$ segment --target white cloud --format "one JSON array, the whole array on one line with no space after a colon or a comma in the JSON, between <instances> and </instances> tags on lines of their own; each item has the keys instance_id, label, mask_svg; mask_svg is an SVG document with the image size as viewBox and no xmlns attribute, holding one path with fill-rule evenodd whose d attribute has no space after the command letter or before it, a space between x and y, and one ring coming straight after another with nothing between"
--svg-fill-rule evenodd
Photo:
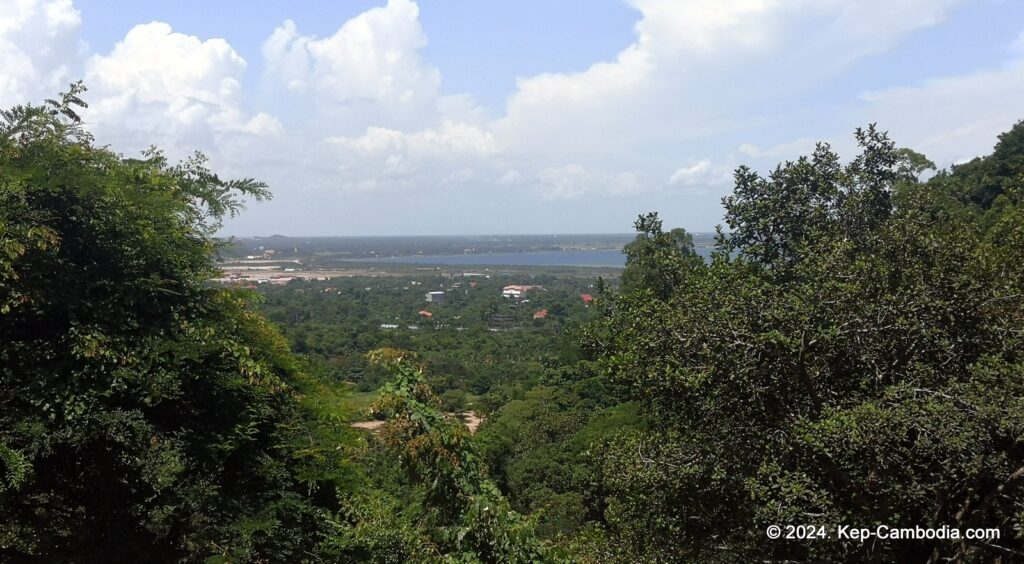
<instances>
[{"instance_id":1,"label":"white cloud","mask_svg":"<svg viewBox=\"0 0 1024 564\"><path fill-rule=\"evenodd\" d=\"M334 164L336 181L326 189L336 192L364 192L375 191L390 192L411 190L417 191L468 184L477 179L477 168L493 169L495 164L489 161L495 150L492 134L473 126L446 121L438 127L407 133L399 130L380 127L369 127L363 135L350 137L338 136L326 138L322 152L318 153L320 159Z\"/></svg>"},{"instance_id":2,"label":"white cloud","mask_svg":"<svg viewBox=\"0 0 1024 564\"><path fill-rule=\"evenodd\" d=\"M862 93L866 107L862 112L864 122L877 121L899 145L911 147L927 155L941 167L970 159L990 151L999 133L1007 130L1024 115L1024 56L997 68L961 75L928 80L919 85Z\"/></svg>"},{"instance_id":3,"label":"white cloud","mask_svg":"<svg viewBox=\"0 0 1024 564\"><path fill-rule=\"evenodd\" d=\"M678 168L671 175L668 180L669 185L683 188L693 193L708 193L711 189L728 185L732 180L732 166L714 165L710 159L703 159Z\"/></svg>"},{"instance_id":4,"label":"white cloud","mask_svg":"<svg viewBox=\"0 0 1024 564\"><path fill-rule=\"evenodd\" d=\"M495 152L493 136L488 132L476 127L464 124L445 121L439 128L407 133L397 130L379 127L368 128L365 134L359 137L328 137L328 142L337 145L343 149L365 155L384 153L406 153L415 158L434 158L443 159L461 156L485 156Z\"/></svg>"},{"instance_id":5,"label":"white cloud","mask_svg":"<svg viewBox=\"0 0 1024 564\"><path fill-rule=\"evenodd\" d=\"M86 82L90 89L91 106L84 114L86 119L106 140L126 149L136 150L155 140L175 155L197 148L215 152L220 136L239 134L273 136L283 132L283 126L277 119L264 113L248 116L242 109L242 79L247 63L224 39L215 38L206 40L173 31L170 25L161 21L134 26L109 54L91 56L86 65Z\"/></svg>"},{"instance_id":6,"label":"white cloud","mask_svg":"<svg viewBox=\"0 0 1024 564\"><path fill-rule=\"evenodd\" d=\"M611 61L598 63L579 73L551 73L518 80L517 91L509 98L506 115L495 124L500 147L510 153L540 153L578 161L591 154L611 155L638 144L685 142L708 135L720 134L757 121L766 101L781 100L824 77L831 76L860 59L886 51L916 29L939 22L959 0L873 0L858 2L831 0L631 0L642 17L636 25L636 39Z\"/></svg>"},{"instance_id":7,"label":"white cloud","mask_svg":"<svg viewBox=\"0 0 1024 564\"><path fill-rule=\"evenodd\" d=\"M521 180L522 176L517 170L510 170L505 172L497 179L496 183L500 186L509 186L516 185Z\"/></svg>"},{"instance_id":8,"label":"white cloud","mask_svg":"<svg viewBox=\"0 0 1024 564\"><path fill-rule=\"evenodd\" d=\"M807 137L803 137L790 141L777 144L768 148L762 148L754 144L748 143L744 143L739 146L738 151L742 154L754 158L793 159L803 155L808 155L812 153L819 139Z\"/></svg>"},{"instance_id":9,"label":"white cloud","mask_svg":"<svg viewBox=\"0 0 1024 564\"><path fill-rule=\"evenodd\" d=\"M705 159L688 166L682 167L676 170L669 178L669 183L678 185L689 186L693 186L704 182L712 172L711 162Z\"/></svg>"},{"instance_id":10,"label":"white cloud","mask_svg":"<svg viewBox=\"0 0 1024 564\"><path fill-rule=\"evenodd\" d=\"M322 38L301 34L292 20L280 25L263 44L266 77L286 113L310 133L296 141L306 160L324 162L331 180L316 178L290 183L337 193L361 193L380 192L414 194L426 190L439 190L477 182L479 176L500 176L497 143L481 107L467 94L446 95L441 92L441 71L425 62L419 53L428 41L419 22L419 6L411 0L389 0L385 6L370 9L344 22L332 35Z\"/></svg>"},{"instance_id":11,"label":"white cloud","mask_svg":"<svg viewBox=\"0 0 1024 564\"><path fill-rule=\"evenodd\" d=\"M735 155L765 164L811 152L819 135L847 143L853 126L877 121L901 145L913 146L943 165L988 151L997 134L1024 114L1024 32L1013 45L1015 61L981 71L865 93L858 99L820 92L836 85L828 81L856 63L888 51L918 29L942 21L959 0L625 0L638 11L633 40L614 56L576 72L552 72L519 78L504 106L485 111L470 94L444 92L441 71L422 56L428 39L420 22L420 7L414 0L389 0L342 23L325 38L302 33L295 21L285 20L262 44L263 60L252 67L223 39L197 37L159 22L135 26L123 40L86 60L78 36L79 16L69 0L0 0L0 104L50 97L84 68L91 106L85 116L101 141L131 153L156 141L175 157L196 147L211 154L219 171L268 179L289 221L318 202L382 199L387 205L425 201L456 190L484 202L514 191L517 200L547 200L551 206L593 206L616 197L623 206L659 204L684 196L697 227L705 228L718 192L730 184ZM244 80L252 72L262 73L262 81ZM314 229L329 232L334 225L326 222Z\"/></svg>"},{"instance_id":12,"label":"white cloud","mask_svg":"<svg viewBox=\"0 0 1024 564\"><path fill-rule=\"evenodd\" d=\"M263 45L268 77L294 95L305 95L314 102L318 118L335 117L334 125L359 130L371 126L406 128L430 125L439 103L440 71L425 63L419 53L428 41L419 23L419 6L410 0L389 0L386 6L370 9L347 21L330 37L320 38L300 34L291 19L276 29Z\"/></svg>"},{"instance_id":13,"label":"white cloud","mask_svg":"<svg viewBox=\"0 0 1024 564\"><path fill-rule=\"evenodd\" d=\"M647 190L638 174L630 172L625 172L614 176L608 186L608 193L612 195L630 195L639 194Z\"/></svg>"},{"instance_id":14,"label":"white cloud","mask_svg":"<svg viewBox=\"0 0 1024 564\"><path fill-rule=\"evenodd\" d=\"M618 196L639 194L645 191L640 175L630 172L616 173L589 169L578 164L570 164L562 166L547 167L537 172L535 192L542 201L563 200L574 200L602 196Z\"/></svg>"},{"instance_id":15,"label":"white cloud","mask_svg":"<svg viewBox=\"0 0 1024 564\"><path fill-rule=\"evenodd\" d=\"M84 48L78 36L81 21L80 14L73 6L71 0L3 0L0 4L0 106L5 108L19 103L36 102L64 89L70 81L74 80L73 70Z\"/></svg>"},{"instance_id":16,"label":"white cloud","mask_svg":"<svg viewBox=\"0 0 1024 564\"><path fill-rule=\"evenodd\" d=\"M185 120L194 107L229 105L237 99L241 88L240 79L247 64L225 40L217 38L202 41L198 37L173 32L170 25L161 21L134 26L107 56L93 56L88 65L89 79L96 81L96 87L131 94L141 103L158 102L176 105Z\"/></svg>"},{"instance_id":17,"label":"white cloud","mask_svg":"<svg viewBox=\"0 0 1024 564\"><path fill-rule=\"evenodd\" d=\"M561 167L552 167L541 170L538 174L538 178L541 184L540 191L541 200L578 199L594 189L591 174L582 166L575 164L571 164Z\"/></svg>"}]
</instances>

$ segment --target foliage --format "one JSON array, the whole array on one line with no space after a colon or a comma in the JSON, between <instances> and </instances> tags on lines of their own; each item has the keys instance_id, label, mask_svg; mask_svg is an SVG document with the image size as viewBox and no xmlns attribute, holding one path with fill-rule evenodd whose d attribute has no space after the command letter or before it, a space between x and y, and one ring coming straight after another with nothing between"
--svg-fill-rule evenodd
<instances>
[{"instance_id":1,"label":"foliage","mask_svg":"<svg viewBox=\"0 0 1024 564\"><path fill-rule=\"evenodd\" d=\"M932 183L948 192L965 204L985 210L1001 207L1009 202L999 200L1009 197L1010 201L1019 202L1018 198L1013 198L1011 193L1015 186L1019 187L1021 177L1024 173L1024 121L1019 121L1008 131L999 136L999 141L991 154L973 159L965 163L954 166L950 172L941 172Z\"/></svg>"},{"instance_id":2,"label":"foliage","mask_svg":"<svg viewBox=\"0 0 1024 564\"><path fill-rule=\"evenodd\" d=\"M259 182L222 180L206 168L200 155L174 166L153 149L141 159L126 159L94 144L76 116L83 88L76 84L64 95L41 106L21 106L0 113L0 512L0 559L64 561L170 560L215 557L231 560L294 559L317 544L322 535L320 520L328 509L309 500L311 487L295 477L306 463L293 455L292 446L307 422L290 389L301 370L281 335L250 309L248 296L208 286L217 243L209 236L224 216L236 213L244 197L265 198L268 192Z\"/></svg>"},{"instance_id":3,"label":"foliage","mask_svg":"<svg viewBox=\"0 0 1024 564\"><path fill-rule=\"evenodd\" d=\"M475 441L496 481L518 511L539 515L538 533L547 538L563 540L576 534L589 525L604 523L604 494L592 451L616 439L621 432L645 425L636 403L624 403L588 362L549 368L544 385L528 392L523 399L511 401L491 416L475 437Z\"/></svg>"},{"instance_id":4,"label":"foliage","mask_svg":"<svg viewBox=\"0 0 1024 564\"><path fill-rule=\"evenodd\" d=\"M624 558L663 560L741 561L754 558L911 561L946 558L976 561L1021 554L1024 396L1020 378L1024 325L1024 288L1019 251L1024 229L1020 208L1011 205L984 221L960 200L963 169L921 185L902 169L907 159L883 133L872 127L856 132L862 153L846 165L824 144L810 157L780 165L767 179L742 166L736 173L736 192L724 200L730 233L723 236L710 264L683 268L671 257L652 266L663 280L679 279L662 299L644 293L624 293L606 306L606 317L586 331L585 344L609 376L647 406L655 425L608 444L601 457L608 496L607 535L594 551ZM762 532L769 524L953 527L996 526L1003 532L1000 542L895 541L847 542L836 540L770 541ZM985 181L1013 194L1021 179L986 176ZM992 158L1015 163L1006 135Z\"/></svg>"},{"instance_id":5,"label":"foliage","mask_svg":"<svg viewBox=\"0 0 1024 564\"><path fill-rule=\"evenodd\" d=\"M266 198L266 186L252 180L221 180L199 155L173 165L155 148L132 160L95 145L77 117L84 90L78 83L53 101L0 113L0 561L440 561L457 562L610 561L1016 561L1024 556L1024 260L1024 124L1002 135L993 153L922 180L935 165L920 153L899 148L873 125L855 132L861 153L845 165L827 145L764 176L741 166L711 261L696 256L688 232L664 229L655 212L638 218L619 292L599 278L592 308L578 298L593 286L568 278L536 276L548 289L520 302L496 297L507 278L480 280L474 292L437 273L417 280L302 282L251 293L213 286L216 228L248 198ZM1000 540L770 540L766 526L999 527ZM376 436L349 427L369 389L381 385L373 415L388 421ZM422 283L447 290L451 300L421 320ZM477 437L447 411L471 407L489 413ZM389 332L391 321L430 329ZM285 327L288 341L256 309ZM577 334L570 327L597 317Z\"/></svg>"},{"instance_id":6,"label":"foliage","mask_svg":"<svg viewBox=\"0 0 1024 564\"><path fill-rule=\"evenodd\" d=\"M413 270L408 277L369 277L338 278L327 281L294 281L281 285L261 284L256 291L266 298L257 306L269 319L280 326L293 345L294 350L325 366L332 380L354 383L359 391L374 391L389 377L385 369L367 363L364 354L379 347L394 347L416 351L423 357L432 389L459 404L456 398L464 395L467 409L483 409L478 396L518 396L539 383L544 371L543 363L553 359L575 360L578 347L568 329L595 317L593 309L586 307L579 295L590 291L588 279L572 276L539 275L525 280L523 275L495 273L491 278L469 279ZM510 283L542 284L545 289L531 292L522 300L501 298L502 287ZM446 304L425 304L424 288L446 290ZM547 318L534 320L534 313L546 308ZM420 310L431 310L431 318L420 316ZM499 318L509 319L508 323L492 321Z\"/></svg>"},{"instance_id":7,"label":"foliage","mask_svg":"<svg viewBox=\"0 0 1024 564\"><path fill-rule=\"evenodd\" d=\"M681 228L675 228L668 232L663 231L662 222L655 213L650 213L645 216L640 216L634 224L638 234L635 240L627 245L623 250L627 257L625 269L622 276L623 291L648 290L661 299L668 297L672 289L685 278L687 266L701 262L694 250L692 236Z\"/></svg>"},{"instance_id":8,"label":"foliage","mask_svg":"<svg viewBox=\"0 0 1024 564\"><path fill-rule=\"evenodd\" d=\"M534 532L535 522L513 511L494 483L487 478L485 468L462 423L444 415L439 408L439 401L429 388L422 368L414 365L407 355L393 349L380 349L369 353L373 361L387 366L393 377L381 390L381 398L376 408L388 416L388 424L382 432L383 443L397 450L402 464L411 481L423 488L424 525L430 530L434 545L444 560L454 562L527 562L556 560L555 555L538 540Z\"/></svg>"}]
</instances>

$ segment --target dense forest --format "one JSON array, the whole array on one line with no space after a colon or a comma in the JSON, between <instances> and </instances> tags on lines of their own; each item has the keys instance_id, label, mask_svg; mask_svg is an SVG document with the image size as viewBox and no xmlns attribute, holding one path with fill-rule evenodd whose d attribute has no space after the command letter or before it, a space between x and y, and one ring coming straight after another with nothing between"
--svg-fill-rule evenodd
<instances>
[{"instance_id":1,"label":"dense forest","mask_svg":"<svg viewBox=\"0 0 1024 564\"><path fill-rule=\"evenodd\" d=\"M154 148L135 159L116 154L92 138L78 117L84 89L77 83L56 99L0 112L0 560L48 562L473 562L1022 561L1024 549L1024 121L1003 134L991 154L943 171L873 126L855 131L860 153L845 163L827 144L764 175L740 166L711 259L699 257L686 230L664 228L656 212L638 217L622 275L616 280L568 278L458 280L424 273L417 281L352 279L244 289L214 283L218 255L230 243L214 237L223 220L271 194L260 181L221 179L199 154L175 164ZM840 527L998 528L998 539L848 539L835 534ZM772 525L824 526L823 536L772 539L764 531ZM544 285L528 302L500 297L500 287L510 283ZM475 435L450 413L469 407L487 415ZM349 422L367 415L387 422L376 432L354 429ZM443 286L450 297L446 304L425 305L422 292ZM373 394L369 410L351 408L353 394Z\"/></svg>"},{"instance_id":2,"label":"dense forest","mask_svg":"<svg viewBox=\"0 0 1024 564\"><path fill-rule=\"evenodd\" d=\"M294 351L304 355L331 381L352 383L359 392L376 390L387 377L387 372L367 361L366 353L382 347L416 351L424 363L432 389L455 408L475 398L475 407L491 411L513 398L519 399L543 378L545 367L575 362L580 352L571 330L594 318L596 313L580 296L593 290L593 280L544 274L527 277L504 274L446 277L429 271L409 275L417 279L373 277L338 278L326 281L293 281L284 286L260 285L257 290L262 298L256 306L268 319L282 328ZM537 288L520 298L501 297L503 286L524 281ZM426 290L446 291L444 303L424 303Z\"/></svg>"}]
</instances>

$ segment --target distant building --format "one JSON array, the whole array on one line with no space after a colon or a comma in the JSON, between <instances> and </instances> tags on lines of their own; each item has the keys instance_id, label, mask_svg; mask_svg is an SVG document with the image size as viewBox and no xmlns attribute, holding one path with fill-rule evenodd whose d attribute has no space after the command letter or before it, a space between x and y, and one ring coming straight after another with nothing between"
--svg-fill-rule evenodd
<instances>
[{"instance_id":1,"label":"distant building","mask_svg":"<svg viewBox=\"0 0 1024 564\"><path fill-rule=\"evenodd\" d=\"M533 319L537 320L538 319L544 319L546 318L548 314L548 310L546 309L541 309L533 314Z\"/></svg>"},{"instance_id":2,"label":"distant building","mask_svg":"<svg viewBox=\"0 0 1024 564\"><path fill-rule=\"evenodd\" d=\"M580 294L580 296L583 302L588 305L593 302L594 299L592 295L587 293L582 293L584 294Z\"/></svg>"},{"instance_id":3,"label":"distant building","mask_svg":"<svg viewBox=\"0 0 1024 564\"><path fill-rule=\"evenodd\" d=\"M397 324L393 324L383 323L385 324L380 324L380 328L383 329L395 329L399 326Z\"/></svg>"},{"instance_id":4,"label":"distant building","mask_svg":"<svg viewBox=\"0 0 1024 564\"><path fill-rule=\"evenodd\" d=\"M429 318L433 316L432 312L424 310L422 310L418 312L421 317L425 317Z\"/></svg>"},{"instance_id":5,"label":"distant building","mask_svg":"<svg viewBox=\"0 0 1024 564\"><path fill-rule=\"evenodd\" d=\"M442 291L433 291L425 293L425 297L426 301L430 303L442 303L446 301L446 294Z\"/></svg>"},{"instance_id":6,"label":"distant building","mask_svg":"<svg viewBox=\"0 0 1024 564\"><path fill-rule=\"evenodd\" d=\"M539 290L543 290L543 287L538 285L508 285L503 288L502 292L502 296L506 298L518 298L531 291Z\"/></svg>"}]
</instances>

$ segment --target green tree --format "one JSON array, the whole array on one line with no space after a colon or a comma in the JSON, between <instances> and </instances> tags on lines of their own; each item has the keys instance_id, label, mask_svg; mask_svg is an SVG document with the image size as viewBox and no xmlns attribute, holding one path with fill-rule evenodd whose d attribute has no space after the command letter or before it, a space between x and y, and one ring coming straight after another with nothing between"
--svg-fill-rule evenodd
<instances>
[{"instance_id":1,"label":"green tree","mask_svg":"<svg viewBox=\"0 0 1024 564\"><path fill-rule=\"evenodd\" d=\"M1015 559L1024 553L1021 495L1024 475L1024 384L1021 379L1024 327L1020 251L1024 227L1019 206L1009 206L986 229L970 204L957 203L958 191L914 182L900 168L905 161L885 134L872 127L856 132L862 153L846 166L823 144L811 156L781 165L766 179L743 167L736 173L736 191L724 201L730 229L712 263L678 270L680 278L668 300L637 293L616 297L601 321L586 330L584 343L610 377L646 406L653 424L608 444L601 454L603 483L608 493L607 533L594 552L610 558L734 562L762 558L781 560L898 561ZM845 543L834 538L802 541L770 540L762 532L770 524L859 524L905 527L999 527L1001 541L888 541ZM1020 177L989 180L1012 191Z\"/></svg>"},{"instance_id":2,"label":"green tree","mask_svg":"<svg viewBox=\"0 0 1024 564\"><path fill-rule=\"evenodd\" d=\"M626 255L626 267L622 275L623 291L628 292L639 290L647 290L662 299L667 298L684 277L687 265L699 260L694 250L692 236L681 228L675 228L668 232L663 231L662 222L656 212L639 216L634 225L638 233L635 240L625 246L623 251Z\"/></svg>"},{"instance_id":3,"label":"green tree","mask_svg":"<svg viewBox=\"0 0 1024 564\"><path fill-rule=\"evenodd\" d=\"M897 169L897 173L907 181L913 182L921 180L921 175L930 170L936 172L936 167L935 163L922 154L908 148L901 148L896 151L899 162Z\"/></svg>"},{"instance_id":4,"label":"green tree","mask_svg":"<svg viewBox=\"0 0 1024 564\"><path fill-rule=\"evenodd\" d=\"M469 439L468 431L461 422L445 416L440 409L440 401L431 391L422 368L414 365L407 353L391 349L380 349L369 353L372 360L389 368L393 378L381 388L381 397L375 408L387 416L389 422L382 432L384 443L397 450L403 467L412 482L423 489L424 524L437 550L447 562L524 562L555 561L559 558L535 536L535 522L513 511L497 487L486 475L486 468Z\"/></svg>"},{"instance_id":5,"label":"green tree","mask_svg":"<svg viewBox=\"0 0 1024 564\"><path fill-rule=\"evenodd\" d=\"M238 560L295 558L318 543L322 510L307 501L308 489L293 476L304 462L289 453L295 432L304 424L289 388L299 369L279 334L249 308L246 296L209 286L217 244L211 237L223 217L236 213L244 198L266 198L266 186L251 180L223 180L206 168L200 155L173 166L155 149L138 159L127 159L94 144L76 116L84 89L77 83L65 94L40 106L20 106L0 113L0 516L0 559L55 561L165 561L219 556Z\"/></svg>"},{"instance_id":6,"label":"green tree","mask_svg":"<svg viewBox=\"0 0 1024 564\"><path fill-rule=\"evenodd\" d=\"M989 209L1015 185L1019 185L1020 178L1024 173L1024 121L1019 121L1009 131L1002 133L992 153L953 167L951 172L938 175L934 184L945 186L964 202L975 205L982 209Z\"/></svg>"}]
</instances>

